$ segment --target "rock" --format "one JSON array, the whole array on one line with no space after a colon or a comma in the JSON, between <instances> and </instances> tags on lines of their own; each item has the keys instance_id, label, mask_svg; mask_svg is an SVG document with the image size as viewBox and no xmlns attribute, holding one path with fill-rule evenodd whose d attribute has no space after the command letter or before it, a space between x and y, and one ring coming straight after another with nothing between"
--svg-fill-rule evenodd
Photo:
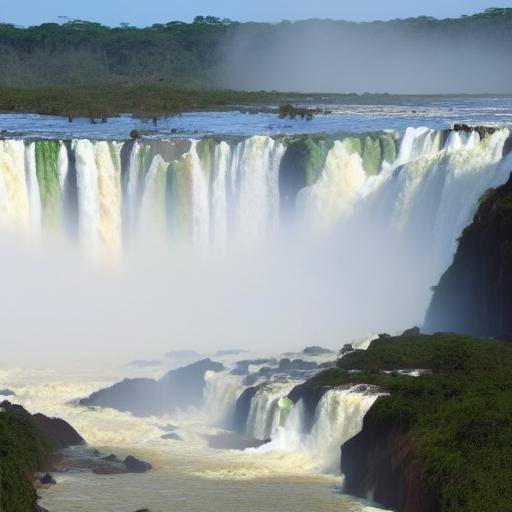
<instances>
[{"instance_id":1,"label":"rock","mask_svg":"<svg viewBox=\"0 0 512 512\"><path fill-rule=\"evenodd\" d=\"M126 379L107 388L97 391L87 398L80 400L80 405L109 407L124 411L128 411L139 417L165 414L172 412L179 408L198 407L202 405L205 382L205 372L210 371L218 372L224 369L223 364L208 359L204 359L191 364L168 372L161 379L157 380L140 378L136 379Z\"/></svg>"},{"instance_id":2,"label":"rock","mask_svg":"<svg viewBox=\"0 0 512 512\"><path fill-rule=\"evenodd\" d=\"M315 417L315 411L320 400L327 390L327 388L321 388L310 386L308 382L307 382L294 387L287 397L295 404L301 399L304 405L304 423L303 425L305 433L309 433L314 423Z\"/></svg>"},{"instance_id":3,"label":"rock","mask_svg":"<svg viewBox=\"0 0 512 512\"><path fill-rule=\"evenodd\" d=\"M128 471L132 473L143 473L148 471L152 469L151 464L140 460L130 455L125 458L124 463Z\"/></svg>"},{"instance_id":4,"label":"rock","mask_svg":"<svg viewBox=\"0 0 512 512\"><path fill-rule=\"evenodd\" d=\"M21 406L12 404L9 401L5 400L0 404L0 408L7 410L12 410L31 417L32 422L36 427L48 440L52 442L56 449L60 449L72 446L84 445L85 441L79 434L70 424L63 420L58 418L51 418L40 413L32 415Z\"/></svg>"},{"instance_id":5,"label":"rock","mask_svg":"<svg viewBox=\"0 0 512 512\"><path fill-rule=\"evenodd\" d=\"M373 501L387 509L398 510L405 512L439 512L441 508L434 491L426 489L422 483L421 472L417 462L412 456L412 451L410 445L410 437L401 429L389 424L380 424L377 418L372 417L371 410L364 418L362 431L341 446L341 469L345 476L343 492L359 497L366 498L371 491Z\"/></svg>"},{"instance_id":6,"label":"rock","mask_svg":"<svg viewBox=\"0 0 512 512\"><path fill-rule=\"evenodd\" d=\"M143 136L143 132L137 129L133 129L130 133L130 137L133 139L141 139Z\"/></svg>"},{"instance_id":7,"label":"rock","mask_svg":"<svg viewBox=\"0 0 512 512\"><path fill-rule=\"evenodd\" d=\"M231 428L236 432L241 434L245 433L252 398L254 397L259 389L259 387L249 387L244 390L237 400L235 406L235 410L233 418L233 423Z\"/></svg>"},{"instance_id":8,"label":"rock","mask_svg":"<svg viewBox=\"0 0 512 512\"><path fill-rule=\"evenodd\" d=\"M3 389L1 390L0 391L0 395L5 396L11 396L15 397L16 396L15 392L9 389Z\"/></svg>"},{"instance_id":9,"label":"rock","mask_svg":"<svg viewBox=\"0 0 512 512\"><path fill-rule=\"evenodd\" d=\"M84 445L85 441L75 429L67 422L59 418L51 418L39 413L32 416L33 420L36 425L54 444L58 449L65 448L72 446Z\"/></svg>"},{"instance_id":10,"label":"rock","mask_svg":"<svg viewBox=\"0 0 512 512\"><path fill-rule=\"evenodd\" d=\"M339 353L340 356L342 356L346 354L354 351L352 344L345 344L342 348Z\"/></svg>"},{"instance_id":11,"label":"rock","mask_svg":"<svg viewBox=\"0 0 512 512\"><path fill-rule=\"evenodd\" d=\"M36 503L34 506L34 512L49 512L49 511Z\"/></svg>"},{"instance_id":12,"label":"rock","mask_svg":"<svg viewBox=\"0 0 512 512\"><path fill-rule=\"evenodd\" d=\"M512 340L512 175L507 183L485 194L471 224L462 233L455 256L451 265L442 276L434 291L424 326L424 331L431 333L442 331L508 340Z\"/></svg>"},{"instance_id":13,"label":"rock","mask_svg":"<svg viewBox=\"0 0 512 512\"><path fill-rule=\"evenodd\" d=\"M53 477L48 473L47 473L41 477L38 478L39 482L44 485L53 485L57 483Z\"/></svg>"},{"instance_id":14,"label":"rock","mask_svg":"<svg viewBox=\"0 0 512 512\"><path fill-rule=\"evenodd\" d=\"M318 346L308 346L310 347L306 347L303 351L304 354L312 356L317 355L321 355L333 353L334 352L329 349L328 349Z\"/></svg>"},{"instance_id":15,"label":"rock","mask_svg":"<svg viewBox=\"0 0 512 512\"><path fill-rule=\"evenodd\" d=\"M168 433L161 436L162 439L167 440L183 441L183 438L176 433L172 432L170 433Z\"/></svg>"},{"instance_id":16,"label":"rock","mask_svg":"<svg viewBox=\"0 0 512 512\"><path fill-rule=\"evenodd\" d=\"M101 458L104 460L108 462L121 462L116 455L112 454L109 455Z\"/></svg>"},{"instance_id":17,"label":"rock","mask_svg":"<svg viewBox=\"0 0 512 512\"><path fill-rule=\"evenodd\" d=\"M262 358L258 359L250 360L245 360L237 361L235 366L231 372L231 374L236 375L243 375L247 374L249 370L249 366L260 366L264 364L277 364L277 361L275 359L267 358Z\"/></svg>"},{"instance_id":18,"label":"rock","mask_svg":"<svg viewBox=\"0 0 512 512\"><path fill-rule=\"evenodd\" d=\"M401 335L402 336L417 336L421 335L421 332L419 327L414 327L404 331Z\"/></svg>"}]
</instances>

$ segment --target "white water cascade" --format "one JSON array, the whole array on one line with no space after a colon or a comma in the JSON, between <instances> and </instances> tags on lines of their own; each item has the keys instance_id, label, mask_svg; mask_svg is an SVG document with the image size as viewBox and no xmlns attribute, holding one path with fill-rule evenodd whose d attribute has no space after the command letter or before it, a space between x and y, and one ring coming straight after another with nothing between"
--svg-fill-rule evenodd
<instances>
[{"instance_id":1,"label":"white water cascade","mask_svg":"<svg viewBox=\"0 0 512 512\"><path fill-rule=\"evenodd\" d=\"M361 430L364 416L376 400L381 394L361 384L350 388L328 390L321 398L317 405L312 422L306 417L307 412L301 399L293 405L287 395L298 382L291 381L286 383L275 383L266 385L252 398L245 433L248 437L269 441L256 450L260 452L278 451L291 452L304 455L314 462L315 472L339 474L340 462L340 447ZM311 429L307 432L307 425L312 423Z\"/></svg>"}]
</instances>

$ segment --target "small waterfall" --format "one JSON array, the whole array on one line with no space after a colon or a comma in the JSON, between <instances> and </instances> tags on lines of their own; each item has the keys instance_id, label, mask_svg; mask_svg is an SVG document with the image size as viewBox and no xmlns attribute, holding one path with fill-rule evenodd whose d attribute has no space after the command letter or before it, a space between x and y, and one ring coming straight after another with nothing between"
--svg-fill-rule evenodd
<instances>
[{"instance_id":1,"label":"small waterfall","mask_svg":"<svg viewBox=\"0 0 512 512\"><path fill-rule=\"evenodd\" d=\"M281 413L285 414L289 411L284 412L289 404L283 400L298 382L288 382L286 383L279 383L267 384L252 397L246 428L246 436L261 440L267 440L271 438L272 434L280 424L281 420Z\"/></svg>"},{"instance_id":2,"label":"small waterfall","mask_svg":"<svg viewBox=\"0 0 512 512\"><path fill-rule=\"evenodd\" d=\"M270 439L270 442L257 449L263 452L279 450L304 454L313 461L317 472L339 474L341 445L361 430L364 416L379 396L377 392L370 391L364 386L359 385L346 389L330 389L322 396L315 410L313 426L310 432L305 432L305 408L301 399L294 405L284 396L278 397L276 392L264 392L254 397L247 427L248 433L259 439Z\"/></svg>"},{"instance_id":3,"label":"small waterfall","mask_svg":"<svg viewBox=\"0 0 512 512\"><path fill-rule=\"evenodd\" d=\"M79 213L79 231L80 241L86 252L93 258L97 258L100 247L100 232L99 228L100 220L100 204L98 180L98 171L93 143L88 140L78 140L73 142L72 148L75 150Z\"/></svg>"},{"instance_id":4,"label":"small waterfall","mask_svg":"<svg viewBox=\"0 0 512 512\"><path fill-rule=\"evenodd\" d=\"M25 233L29 233L29 219L30 221L28 194L25 176L25 147L23 141L15 140L8 140L4 141L0 141L0 223L14 233L20 232Z\"/></svg>"},{"instance_id":5,"label":"small waterfall","mask_svg":"<svg viewBox=\"0 0 512 512\"><path fill-rule=\"evenodd\" d=\"M30 210L30 220L31 230L34 238L39 239L41 232L41 200L38 180L37 175L35 151L35 143L31 142L26 147L25 161L26 161L27 184L28 198Z\"/></svg>"},{"instance_id":6,"label":"small waterfall","mask_svg":"<svg viewBox=\"0 0 512 512\"><path fill-rule=\"evenodd\" d=\"M205 375L206 386L205 386L203 403L204 401L203 411L211 424L217 426L227 428L231 425L235 408L236 401L242 391L241 384L241 377L230 374L226 372L216 372L208 371Z\"/></svg>"}]
</instances>

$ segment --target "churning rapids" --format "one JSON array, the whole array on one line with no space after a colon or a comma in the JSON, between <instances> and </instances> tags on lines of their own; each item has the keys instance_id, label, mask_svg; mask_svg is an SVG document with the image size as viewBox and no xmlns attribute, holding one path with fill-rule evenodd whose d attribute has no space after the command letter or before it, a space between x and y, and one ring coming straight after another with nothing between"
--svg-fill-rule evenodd
<instances>
[{"instance_id":1,"label":"churning rapids","mask_svg":"<svg viewBox=\"0 0 512 512\"><path fill-rule=\"evenodd\" d=\"M210 346L260 343L261 352L273 352L272 332L293 350L316 342L338 350L343 343L385 330L392 332L421 323L430 299L430 290L451 261L459 235L470 222L481 197L490 188L505 183L512 168L510 129L462 131L411 127L402 132L384 131L354 135L274 136L265 135L134 141L5 139L0 141L0 223L3 239L39 247L78 245L91 273L112 271L132 256L162 250L169 267L178 267L166 285L179 296L163 314L169 321L170 339L190 340L197 335ZM107 371L87 371L0 369L0 385L14 389L17 400L31 410L62 417L75 426L91 446L110 452L133 453L152 462L156 469L146 474L105 477L76 472L58 476L58 485L44 492L42 504L54 512L89 511L115 512L147 507L153 512L217 510L294 511L359 511L370 507L340 494L339 447L361 429L363 417L378 395L363 387L328 391L318 402L310 428L305 428L304 404L287 399L289 392L306 377L275 378L253 395L242 434L266 443L246 450L212 449L204 437L232 424L237 400L247 386L231 370L207 374L203 406L160 417L139 418L111 409L93 409L76 405L76 400L127 375L127 369L118 364L135 353L128 348ZM161 439L163 426L173 423L183 441ZM213 322L236 325L232 339ZM218 276L215 280L204 269L222 260L231 262L213 269ZM130 370L146 376L169 368ZM123 319L127 333L132 327L129 311ZM294 329L278 330L279 318ZM112 313L98 295L98 308ZM254 315L254 310L266 305L266 315ZM226 310L219 311L217 302L227 302ZM185 331L194 317L199 325ZM154 302L168 300L162 291Z\"/></svg>"}]
</instances>

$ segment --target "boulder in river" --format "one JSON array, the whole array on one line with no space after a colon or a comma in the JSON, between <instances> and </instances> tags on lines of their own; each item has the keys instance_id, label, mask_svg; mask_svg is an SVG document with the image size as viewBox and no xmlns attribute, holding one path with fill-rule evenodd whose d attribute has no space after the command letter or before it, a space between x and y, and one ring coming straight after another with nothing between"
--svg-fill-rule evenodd
<instances>
[{"instance_id":1,"label":"boulder in river","mask_svg":"<svg viewBox=\"0 0 512 512\"><path fill-rule=\"evenodd\" d=\"M169 413L179 408L198 407L202 405L205 382L205 375L207 371L219 372L225 368L222 364L208 359L203 359L192 364L170 371L158 380L144 378L126 379L107 388L102 389L81 400L80 405L108 407L124 411L128 411L140 417Z\"/></svg>"}]
</instances>

